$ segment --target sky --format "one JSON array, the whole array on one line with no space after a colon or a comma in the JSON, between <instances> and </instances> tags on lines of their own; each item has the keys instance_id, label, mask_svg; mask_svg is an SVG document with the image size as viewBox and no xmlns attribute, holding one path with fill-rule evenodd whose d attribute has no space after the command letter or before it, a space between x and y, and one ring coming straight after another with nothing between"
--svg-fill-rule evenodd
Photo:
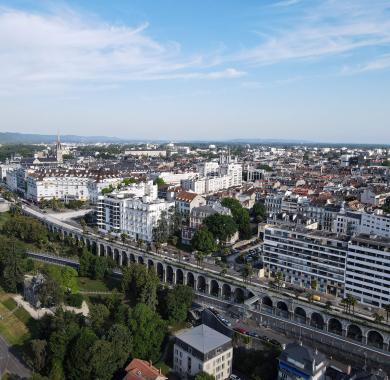
<instances>
[{"instance_id":1,"label":"sky","mask_svg":"<svg viewBox=\"0 0 390 380\"><path fill-rule=\"evenodd\" d=\"M390 0L218 0L210 1L188 0L90 0L80 1L0 0L0 131L56 134L101 135L130 139L205 140L246 139L289 139L305 141L359 143L390 143Z\"/></svg>"}]
</instances>

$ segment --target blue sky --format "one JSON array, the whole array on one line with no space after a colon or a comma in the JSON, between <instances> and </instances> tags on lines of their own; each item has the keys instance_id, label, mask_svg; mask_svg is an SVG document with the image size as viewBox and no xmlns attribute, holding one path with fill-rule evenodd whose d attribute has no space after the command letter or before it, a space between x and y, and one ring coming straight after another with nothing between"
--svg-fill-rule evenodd
<instances>
[{"instance_id":1,"label":"blue sky","mask_svg":"<svg viewBox=\"0 0 390 380\"><path fill-rule=\"evenodd\" d=\"M199 139L270 138L336 142L390 143L390 2L382 0L358 0L192 1L126 0L52 1L0 0L0 131L55 133L58 129L62 134L105 135L141 139Z\"/></svg>"}]
</instances>

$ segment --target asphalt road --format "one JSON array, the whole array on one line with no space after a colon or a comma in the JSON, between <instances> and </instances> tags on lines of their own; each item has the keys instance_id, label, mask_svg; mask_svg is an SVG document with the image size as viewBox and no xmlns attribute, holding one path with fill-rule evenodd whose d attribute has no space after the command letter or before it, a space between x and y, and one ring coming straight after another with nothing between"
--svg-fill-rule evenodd
<instances>
[{"instance_id":1,"label":"asphalt road","mask_svg":"<svg viewBox=\"0 0 390 380\"><path fill-rule=\"evenodd\" d=\"M28 379L31 375L31 374L28 368L24 366L24 365L10 350L8 343L0 336L0 379L3 374L7 372L13 375L15 375L22 379Z\"/></svg>"}]
</instances>

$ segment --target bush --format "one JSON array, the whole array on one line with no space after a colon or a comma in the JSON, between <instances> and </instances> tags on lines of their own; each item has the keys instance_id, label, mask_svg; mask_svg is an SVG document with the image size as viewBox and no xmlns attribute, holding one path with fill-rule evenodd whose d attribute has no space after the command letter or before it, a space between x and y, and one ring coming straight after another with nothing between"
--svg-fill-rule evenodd
<instances>
[{"instance_id":1,"label":"bush","mask_svg":"<svg viewBox=\"0 0 390 380\"><path fill-rule=\"evenodd\" d=\"M70 294L66 296L65 301L66 304L72 307L80 308L82 304L83 300L83 296L79 293L75 294Z\"/></svg>"}]
</instances>

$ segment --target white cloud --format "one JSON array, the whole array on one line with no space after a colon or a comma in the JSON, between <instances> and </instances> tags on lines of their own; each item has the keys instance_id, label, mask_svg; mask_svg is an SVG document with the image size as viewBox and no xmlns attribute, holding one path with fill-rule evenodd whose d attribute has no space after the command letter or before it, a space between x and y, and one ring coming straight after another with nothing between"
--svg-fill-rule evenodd
<instances>
[{"instance_id":1,"label":"white cloud","mask_svg":"<svg viewBox=\"0 0 390 380\"><path fill-rule=\"evenodd\" d=\"M302 2L302 0L283 0L272 4L273 7L287 7L295 5Z\"/></svg>"},{"instance_id":2,"label":"white cloud","mask_svg":"<svg viewBox=\"0 0 390 380\"><path fill-rule=\"evenodd\" d=\"M378 71L383 70L390 69L390 55L383 55L385 56L378 57L372 60L359 65L353 66L344 66L341 72L342 74L349 75L359 74L361 73L373 71Z\"/></svg>"},{"instance_id":3,"label":"white cloud","mask_svg":"<svg viewBox=\"0 0 390 380\"><path fill-rule=\"evenodd\" d=\"M126 26L111 25L76 13L70 10L47 14L28 12L0 7L0 89L2 93L10 91L14 92L28 88L42 89L83 85L87 86L117 83L134 80L155 80L189 78L204 79L235 78L245 74L233 68L210 71L214 64L209 57L197 56L184 57L180 45L175 42L160 43L147 35L148 22L133 28Z\"/></svg>"},{"instance_id":4,"label":"white cloud","mask_svg":"<svg viewBox=\"0 0 390 380\"><path fill-rule=\"evenodd\" d=\"M257 46L244 49L229 59L260 65L266 65L295 60L304 60L313 59L350 52L358 49L376 46L390 46L390 19L388 15L386 2L378 0L366 1L339 2L328 0L313 6L309 5L305 10L293 16L271 32L260 31L261 41ZM287 1L280 3L293 4L295 0Z\"/></svg>"}]
</instances>

